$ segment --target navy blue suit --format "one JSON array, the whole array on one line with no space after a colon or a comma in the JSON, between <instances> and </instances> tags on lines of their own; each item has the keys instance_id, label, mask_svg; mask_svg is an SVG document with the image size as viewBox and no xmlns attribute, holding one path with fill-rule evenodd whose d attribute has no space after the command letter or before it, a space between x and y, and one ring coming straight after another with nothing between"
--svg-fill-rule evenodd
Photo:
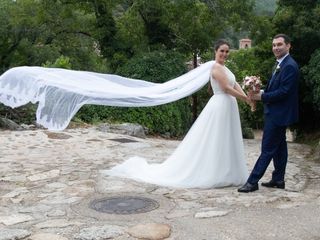
<instances>
[{"instance_id":1,"label":"navy blue suit","mask_svg":"<svg viewBox=\"0 0 320 240\"><path fill-rule=\"evenodd\" d=\"M285 171L288 157L286 137L286 127L298 121L298 90L299 68L297 64L289 54L280 64L280 69L274 73L271 79L269 80L265 90L261 97L261 99L264 105L264 126L261 153L247 181L252 184L258 183L264 174L271 160L273 160L274 168L272 175L272 181L278 182L284 180Z\"/></svg>"}]
</instances>

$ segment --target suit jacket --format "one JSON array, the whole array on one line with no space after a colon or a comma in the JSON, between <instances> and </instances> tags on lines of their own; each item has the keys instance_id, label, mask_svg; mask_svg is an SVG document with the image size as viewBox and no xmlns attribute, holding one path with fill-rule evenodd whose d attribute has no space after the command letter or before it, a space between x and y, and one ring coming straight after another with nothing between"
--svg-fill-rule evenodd
<instances>
[{"instance_id":1,"label":"suit jacket","mask_svg":"<svg viewBox=\"0 0 320 240\"><path fill-rule=\"evenodd\" d=\"M299 68L297 64L293 58L289 55L280 63L280 68L272 77L268 82L265 90L261 97L261 99L264 104L264 114L270 119L278 126L287 126L298 121L298 90L299 72Z\"/></svg>"}]
</instances>

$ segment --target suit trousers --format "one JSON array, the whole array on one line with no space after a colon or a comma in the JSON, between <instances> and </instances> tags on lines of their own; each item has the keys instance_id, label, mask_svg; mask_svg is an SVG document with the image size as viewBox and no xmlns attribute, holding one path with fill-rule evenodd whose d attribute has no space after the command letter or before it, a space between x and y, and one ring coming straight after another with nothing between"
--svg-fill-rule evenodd
<instances>
[{"instance_id":1,"label":"suit trousers","mask_svg":"<svg viewBox=\"0 0 320 240\"><path fill-rule=\"evenodd\" d=\"M265 172L272 159L273 159L274 169L272 176L272 181L284 181L285 170L287 164L288 154L286 138L286 126L277 126L268 115L265 115L265 123L263 131L262 145L261 154L258 159L249 177L247 182L253 184L257 183L261 179Z\"/></svg>"}]
</instances>

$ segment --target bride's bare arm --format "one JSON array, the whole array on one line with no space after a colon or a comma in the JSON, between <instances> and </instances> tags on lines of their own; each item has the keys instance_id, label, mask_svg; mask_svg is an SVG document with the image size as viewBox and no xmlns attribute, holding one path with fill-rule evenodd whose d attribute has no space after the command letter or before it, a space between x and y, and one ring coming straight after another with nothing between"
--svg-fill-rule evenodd
<instances>
[{"instance_id":1,"label":"bride's bare arm","mask_svg":"<svg viewBox=\"0 0 320 240\"><path fill-rule=\"evenodd\" d=\"M253 105L253 103L249 95L248 97L241 87L238 82L236 82L234 88L235 89L242 94L246 95L248 99L247 98L246 103L252 107Z\"/></svg>"},{"instance_id":2,"label":"bride's bare arm","mask_svg":"<svg viewBox=\"0 0 320 240\"><path fill-rule=\"evenodd\" d=\"M241 87L238 82L236 82L234 87L236 90L242 94L246 95L246 94Z\"/></svg>"},{"instance_id":3,"label":"bride's bare arm","mask_svg":"<svg viewBox=\"0 0 320 240\"><path fill-rule=\"evenodd\" d=\"M235 86L235 87L230 86L229 82L228 81L227 76L224 70L222 65L216 64L215 64L212 70L212 76L215 80L219 82L220 86L224 92L233 96L248 103L250 102L250 100L246 94L245 94L241 88L237 82Z\"/></svg>"}]
</instances>

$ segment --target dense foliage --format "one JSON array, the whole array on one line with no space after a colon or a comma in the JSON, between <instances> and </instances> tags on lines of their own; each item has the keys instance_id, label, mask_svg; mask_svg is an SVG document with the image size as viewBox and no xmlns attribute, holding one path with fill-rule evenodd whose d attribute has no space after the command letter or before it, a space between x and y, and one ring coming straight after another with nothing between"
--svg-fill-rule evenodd
<instances>
[{"instance_id":1,"label":"dense foliage","mask_svg":"<svg viewBox=\"0 0 320 240\"><path fill-rule=\"evenodd\" d=\"M314 53L320 49L320 32L319 28L320 16L320 2L312 0L303 1L291 0L278 0L279 7L274 17L273 22L277 31L286 33L292 37L292 50L291 52L293 56L297 61L300 67L303 68L311 61L311 56L315 57ZM302 74L300 80L300 119L298 127L300 131L313 131L320 128L320 113L318 109L313 106L319 104L314 96L318 95L318 90L314 82L311 84L307 78L314 69L311 69L312 63L308 66L308 75Z\"/></svg>"},{"instance_id":2,"label":"dense foliage","mask_svg":"<svg viewBox=\"0 0 320 240\"><path fill-rule=\"evenodd\" d=\"M274 13L276 8L276 1L278 0L256 0L255 3L255 12L259 15L264 15L273 16Z\"/></svg>"},{"instance_id":3,"label":"dense foliage","mask_svg":"<svg viewBox=\"0 0 320 240\"><path fill-rule=\"evenodd\" d=\"M173 103L155 107L133 108L108 107L102 106L84 106L79 112L76 117L86 122L99 122L103 121L116 122L127 122L140 124L148 128L149 133L153 134L157 133L166 136L181 136L189 129L191 122L191 118L190 107L188 99L183 99ZM145 79L153 82L160 83L186 73L186 66L183 57L179 54L169 51L153 51L155 52L145 53L134 57L129 61L118 69L120 75L138 79Z\"/></svg>"},{"instance_id":4,"label":"dense foliage","mask_svg":"<svg viewBox=\"0 0 320 240\"><path fill-rule=\"evenodd\" d=\"M320 59L320 49L317 49L312 55L310 60L308 64L302 69L303 71L304 77L306 80L306 84L309 88L313 90L308 93L307 95L306 93L305 99L306 99L313 104L313 106L316 111L320 111L320 63L319 65Z\"/></svg>"},{"instance_id":5,"label":"dense foliage","mask_svg":"<svg viewBox=\"0 0 320 240\"><path fill-rule=\"evenodd\" d=\"M93 13L87 13L80 8L76 8L70 4L64 4L59 1L52 1L44 0L40 1L30 0L18 1L6 0L2 0L0 4L0 19L1 24L0 33L0 68L2 72L11 67L25 65L41 65L47 62L54 62L63 55L69 58L73 69L83 69L97 71L106 71L105 64L105 60L97 53L96 42L92 35L94 31L95 19Z\"/></svg>"},{"instance_id":6,"label":"dense foliage","mask_svg":"<svg viewBox=\"0 0 320 240\"><path fill-rule=\"evenodd\" d=\"M238 82L241 86L243 84L243 80L245 76L250 76L254 75L256 76L260 76L262 83L266 83L267 79L260 70L259 66L260 63L254 54L256 49L252 48L253 49L244 49L234 52L231 54L227 63L228 66L236 76ZM239 102L239 106L242 124L243 128L247 128L249 127L258 129L262 127L263 121L262 116L263 118L262 106L261 102L257 102L257 109L255 112L251 112L250 107L246 104L240 101Z\"/></svg>"}]
</instances>

